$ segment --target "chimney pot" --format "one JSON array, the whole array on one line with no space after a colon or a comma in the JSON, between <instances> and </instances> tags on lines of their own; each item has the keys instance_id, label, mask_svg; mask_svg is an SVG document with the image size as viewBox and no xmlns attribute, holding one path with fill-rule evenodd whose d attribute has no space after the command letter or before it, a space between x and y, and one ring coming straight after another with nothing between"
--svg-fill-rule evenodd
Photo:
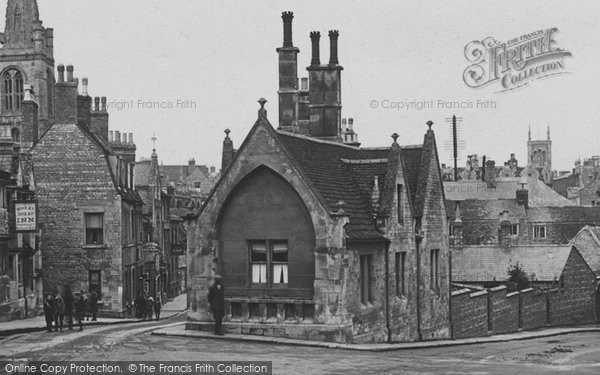
<instances>
[{"instance_id":1,"label":"chimney pot","mask_svg":"<svg viewBox=\"0 0 600 375\"><path fill-rule=\"evenodd\" d=\"M72 65L67 65L66 69L67 73L67 82L74 82L74 81L73 75L74 69Z\"/></svg>"},{"instance_id":2,"label":"chimney pot","mask_svg":"<svg viewBox=\"0 0 600 375\"><path fill-rule=\"evenodd\" d=\"M310 36L312 44L312 55L311 64L312 66L316 65L320 65L320 53L319 48L320 32L318 31L314 31L310 33Z\"/></svg>"},{"instance_id":3,"label":"chimney pot","mask_svg":"<svg viewBox=\"0 0 600 375\"><path fill-rule=\"evenodd\" d=\"M330 44L330 59L329 64L332 65L337 65L339 64L338 57L338 42L339 32L336 30L330 30L329 32Z\"/></svg>"},{"instance_id":4,"label":"chimney pot","mask_svg":"<svg viewBox=\"0 0 600 375\"><path fill-rule=\"evenodd\" d=\"M115 131L115 137L114 141L117 143L120 143L121 142L121 138L120 131Z\"/></svg>"},{"instance_id":5,"label":"chimney pot","mask_svg":"<svg viewBox=\"0 0 600 375\"><path fill-rule=\"evenodd\" d=\"M107 109L106 108L107 98L105 97L101 97L101 110L104 112L106 112Z\"/></svg>"},{"instance_id":6,"label":"chimney pot","mask_svg":"<svg viewBox=\"0 0 600 375\"><path fill-rule=\"evenodd\" d=\"M129 143L131 144L135 143L133 141L133 133L129 133Z\"/></svg>"},{"instance_id":7,"label":"chimney pot","mask_svg":"<svg viewBox=\"0 0 600 375\"><path fill-rule=\"evenodd\" d=\"M57 68L58 74L58 81L59 83L63 83L64 81L64 74L65 68L63 64L59 64Z\"/></svg>"},{"instance_id":8,"label":"chimney pot","mask_svg":"<svg viewBox=\"0 0 600 375\"><path fill-rule=\"evenodd\" d=\"M83 78L82 81L82 95L84 96L88 96L88 78Z\"/></svg>"},{"instance_id":9,"label":"chimney pot","mask_svg":"<svg viewBox=\"0 0 600 375\"><path fill-rule=\"evenodd\" d=\"M109 142L113 142L114 141L113 132L114 131L109 131Z\"/></svg>"},{"instance_id":10,"label":"chimney pot","mask_svg":"<svg viewBox=\"0 0 600 375\"><path fill-rule=\"evenodd\" d=\"M282 15L284 31L284 34L283 47L293 47L292 34L292 28L293 12L283 12Z\"/></svg>"},{"instance_id":11,"label":"chimney pot","mask_svg":"<svg viewBox=\"0 0 600 375\"><path fill-rule=\"evenodd\" d=\"M100 97L95 97L94 100L94 111L96 111L96 112L100 110Z\"/></svg>"}]
</instances>

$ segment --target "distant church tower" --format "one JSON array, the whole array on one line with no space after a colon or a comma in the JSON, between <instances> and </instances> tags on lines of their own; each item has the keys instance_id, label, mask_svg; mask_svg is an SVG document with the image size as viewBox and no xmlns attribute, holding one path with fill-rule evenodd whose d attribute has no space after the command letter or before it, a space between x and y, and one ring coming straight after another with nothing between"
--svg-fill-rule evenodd
<instances>
[{"instance_id":1,"label":"distant church tower","mask_svg":"<svg viewBox=\"0 0 600 375\"><path fill-rule=\"evenodd\" d=\"M551 147L550 130L548 125L547 132L547 140L531 140L531 128L529 128L527 147L528 149L528 165L530 165L537 169L541 177L545 183L550 184L552 181L552 166Z\"/></svg>"},{"instance_id":2,"label":"distant church tower","mask_svg":"<svg viewBox=\"0 0 600 375\"><path fill-rule=\"evenodd\" d=\"M53 121L54 115L54 97L53 92L54 82L53 29L43 27L39 17L38 5L36 0L8 0L4 33L0 33L0 41L2 45L0 49L0 125L5 133L9 127L12 138L24 146L30 145L39 138ZM27 129L32 125L23 125L31 121L23 121L22 103L27 85L31 85L33 89L33 97L39 108L38 115L39 129Z\"/></svg>"}]
</instances>

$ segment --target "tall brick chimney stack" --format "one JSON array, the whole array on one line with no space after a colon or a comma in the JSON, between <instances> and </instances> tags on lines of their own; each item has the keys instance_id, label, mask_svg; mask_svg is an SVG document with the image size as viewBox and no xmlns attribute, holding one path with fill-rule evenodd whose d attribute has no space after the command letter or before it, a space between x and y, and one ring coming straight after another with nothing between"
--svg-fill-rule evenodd
<instances>
[{"instance_id":1,"label":"tall brick chimney stack","mask_svg":"<svg viewBox=\"0 0 600 375\"><path fill-rule=\"evenodd\" d=\"M223 142L222 159L221 173L224 173L233 160L234 156L234 152L233 143L229 136L230 131L229 129L225 129L226 136Z\"/></svg>"},{"instance_id":2,"label":"tall brick chimney stack","mask_svg":"<svg viewBox=\"0 0 600 375\"><path fill-rule=\"evenodd\" d=\"M306 69L309 73L309 136L342 142L341 127L341 71L344 69L338 64L337 49L339 33L336 29L329 32L331 57L329 65L320 65L319 48L320 33L317 31L309 33L312 43L312 54L311 65Z\"/></svg>"},{"instance_id":3,"label":"tall brick chimney stack","mask_svg":"<svg viewBox=\"0 0 600 375\"><path fill-rule=\"evenodd\" d=\"M90 129L97 135L106 141L111 141L108 136L109 132L109 115L106 109L106 97L104 100L102 107L100 106L101 102L101 97L95 97L93 109L90 116Z\"/></svg>"},{"instance_id":4,"label":"tall brick chimney stack","mask_svg":"<svg viewBox=\"0 0 600 375\"><path fill-rule=\"evenodd\" d=\"M276 49L279 57L279 88L278 92L279 106L279 129L292 132L297 131L298 125L298 79L297 56L299 52L298 48L293 46L292 35L292 28L293 12L282 12L283 26L283 46Z\"/></svg>"},{"instance_id":5,"label":"tall brick chimney stack","mask_svg":"<svg viewBox=\"0 0 600 375\"><path fill-rule=\"evenodd\" d=\"M23 120L22 127L21 142L27 144L33 144L38 140L39 136L38 107L34 97L33 86L31 85L24 85L24 98L22 104L22 116Z\"/></svg>"},{"instance_id":6,"label":"tall brick chimney stack","mask_svg":"<svg viewBox=\"0 0 600 375\"><path fill-rule=\"evenodd\" d=\"M330 32L329 30L330 46L330 59L329 64L332 65L337 65L339 64L338 57L338 42L339 32L336 30L331 30Z\"/></svg>"},{"instance_id":7,"label":"tall brick chimney stack","mask_svg":"<svg viewBox=\"0 0 600 375\"><path fill-rule=\"evenodd\" d=\"M73 75L74 70L72 65L67 65L67 77L65 82L64 72L66 68L61 64L57 67L59 78L55 85L55 123L62 124L77 124L77 108L78 84Z\"/></svg>"},{"instance_id":8,"label":"tall brick chimney stack","mask_svg":"<svg viewBox=\"0 0 600 375\"><path fill-rule=\"evenodd\" d=\"M82 82L82 95L77 95L77 124L86 128L89 129L91 128L91 110L92 98L88 94L88 79L83 77Z\"/></svg>"},{"instance_id":9,"label":"tall brick chimney stack","mask_svg":"<svg viewBox=\"0 0 600 375\"><path fill-rule=\"evenodd\" d=\"M311 66L316 66L320 65L320 45L319 47L320 39L320 32L318 31L314 31L310 33L311 44L312 46L312 51Z\"/></svg>"},{"instance_id":10,"label":"tall brick chimney stack","mask_svg":"<svg viewBox=\"0 0 600 375\"><path fill-rule=\"evenodd\" d=\"M283 48L286 48L293 47L292 34L292 28L293 12L287 11L289 12L284 12L282 13L283 25L284 34L283 35Z\"/></svg>"}]
</instances>

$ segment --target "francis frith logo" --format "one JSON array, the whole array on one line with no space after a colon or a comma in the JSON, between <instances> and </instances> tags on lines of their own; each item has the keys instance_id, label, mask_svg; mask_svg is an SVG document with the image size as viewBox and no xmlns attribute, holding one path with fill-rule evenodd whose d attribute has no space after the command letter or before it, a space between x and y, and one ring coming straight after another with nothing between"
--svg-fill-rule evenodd
<instances>
[{"instance_id":1,"label":"francis frith logo","mask_svg":"<svg viewBox=\"0 0 600 375\"><path fill-rule=\"evenodd\" d=\"M471 64L465 70L463 74L463 80L469 87L476 88L497 82L501 87L499 91L506 91L521 87L541 78L567 73L564 59L573 55L569 51L559 48L554 36L558 31L557 27L535 31L510 40L506 42L500 42L491 37L486 38L481 41L471 41L465 48L465 57Z\"/></svg>"}]
</instances>

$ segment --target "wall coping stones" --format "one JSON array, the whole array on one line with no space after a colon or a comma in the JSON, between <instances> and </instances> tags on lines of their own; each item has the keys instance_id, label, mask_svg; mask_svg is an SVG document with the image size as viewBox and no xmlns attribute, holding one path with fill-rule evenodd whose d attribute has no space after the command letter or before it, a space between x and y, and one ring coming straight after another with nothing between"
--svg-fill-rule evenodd
<instances>
[{"instance_id":1,"label":"wall coping stones","mask_svg":"<svg viewBox=\"0 0 600 375\"><path fill-rule=\"evenodd\" d=\"M483 291L475 292L470 294L470 298L475 298L481 296L486 295L488 294L487 290L485 290Z\"/></svg>"}]
</instances>

